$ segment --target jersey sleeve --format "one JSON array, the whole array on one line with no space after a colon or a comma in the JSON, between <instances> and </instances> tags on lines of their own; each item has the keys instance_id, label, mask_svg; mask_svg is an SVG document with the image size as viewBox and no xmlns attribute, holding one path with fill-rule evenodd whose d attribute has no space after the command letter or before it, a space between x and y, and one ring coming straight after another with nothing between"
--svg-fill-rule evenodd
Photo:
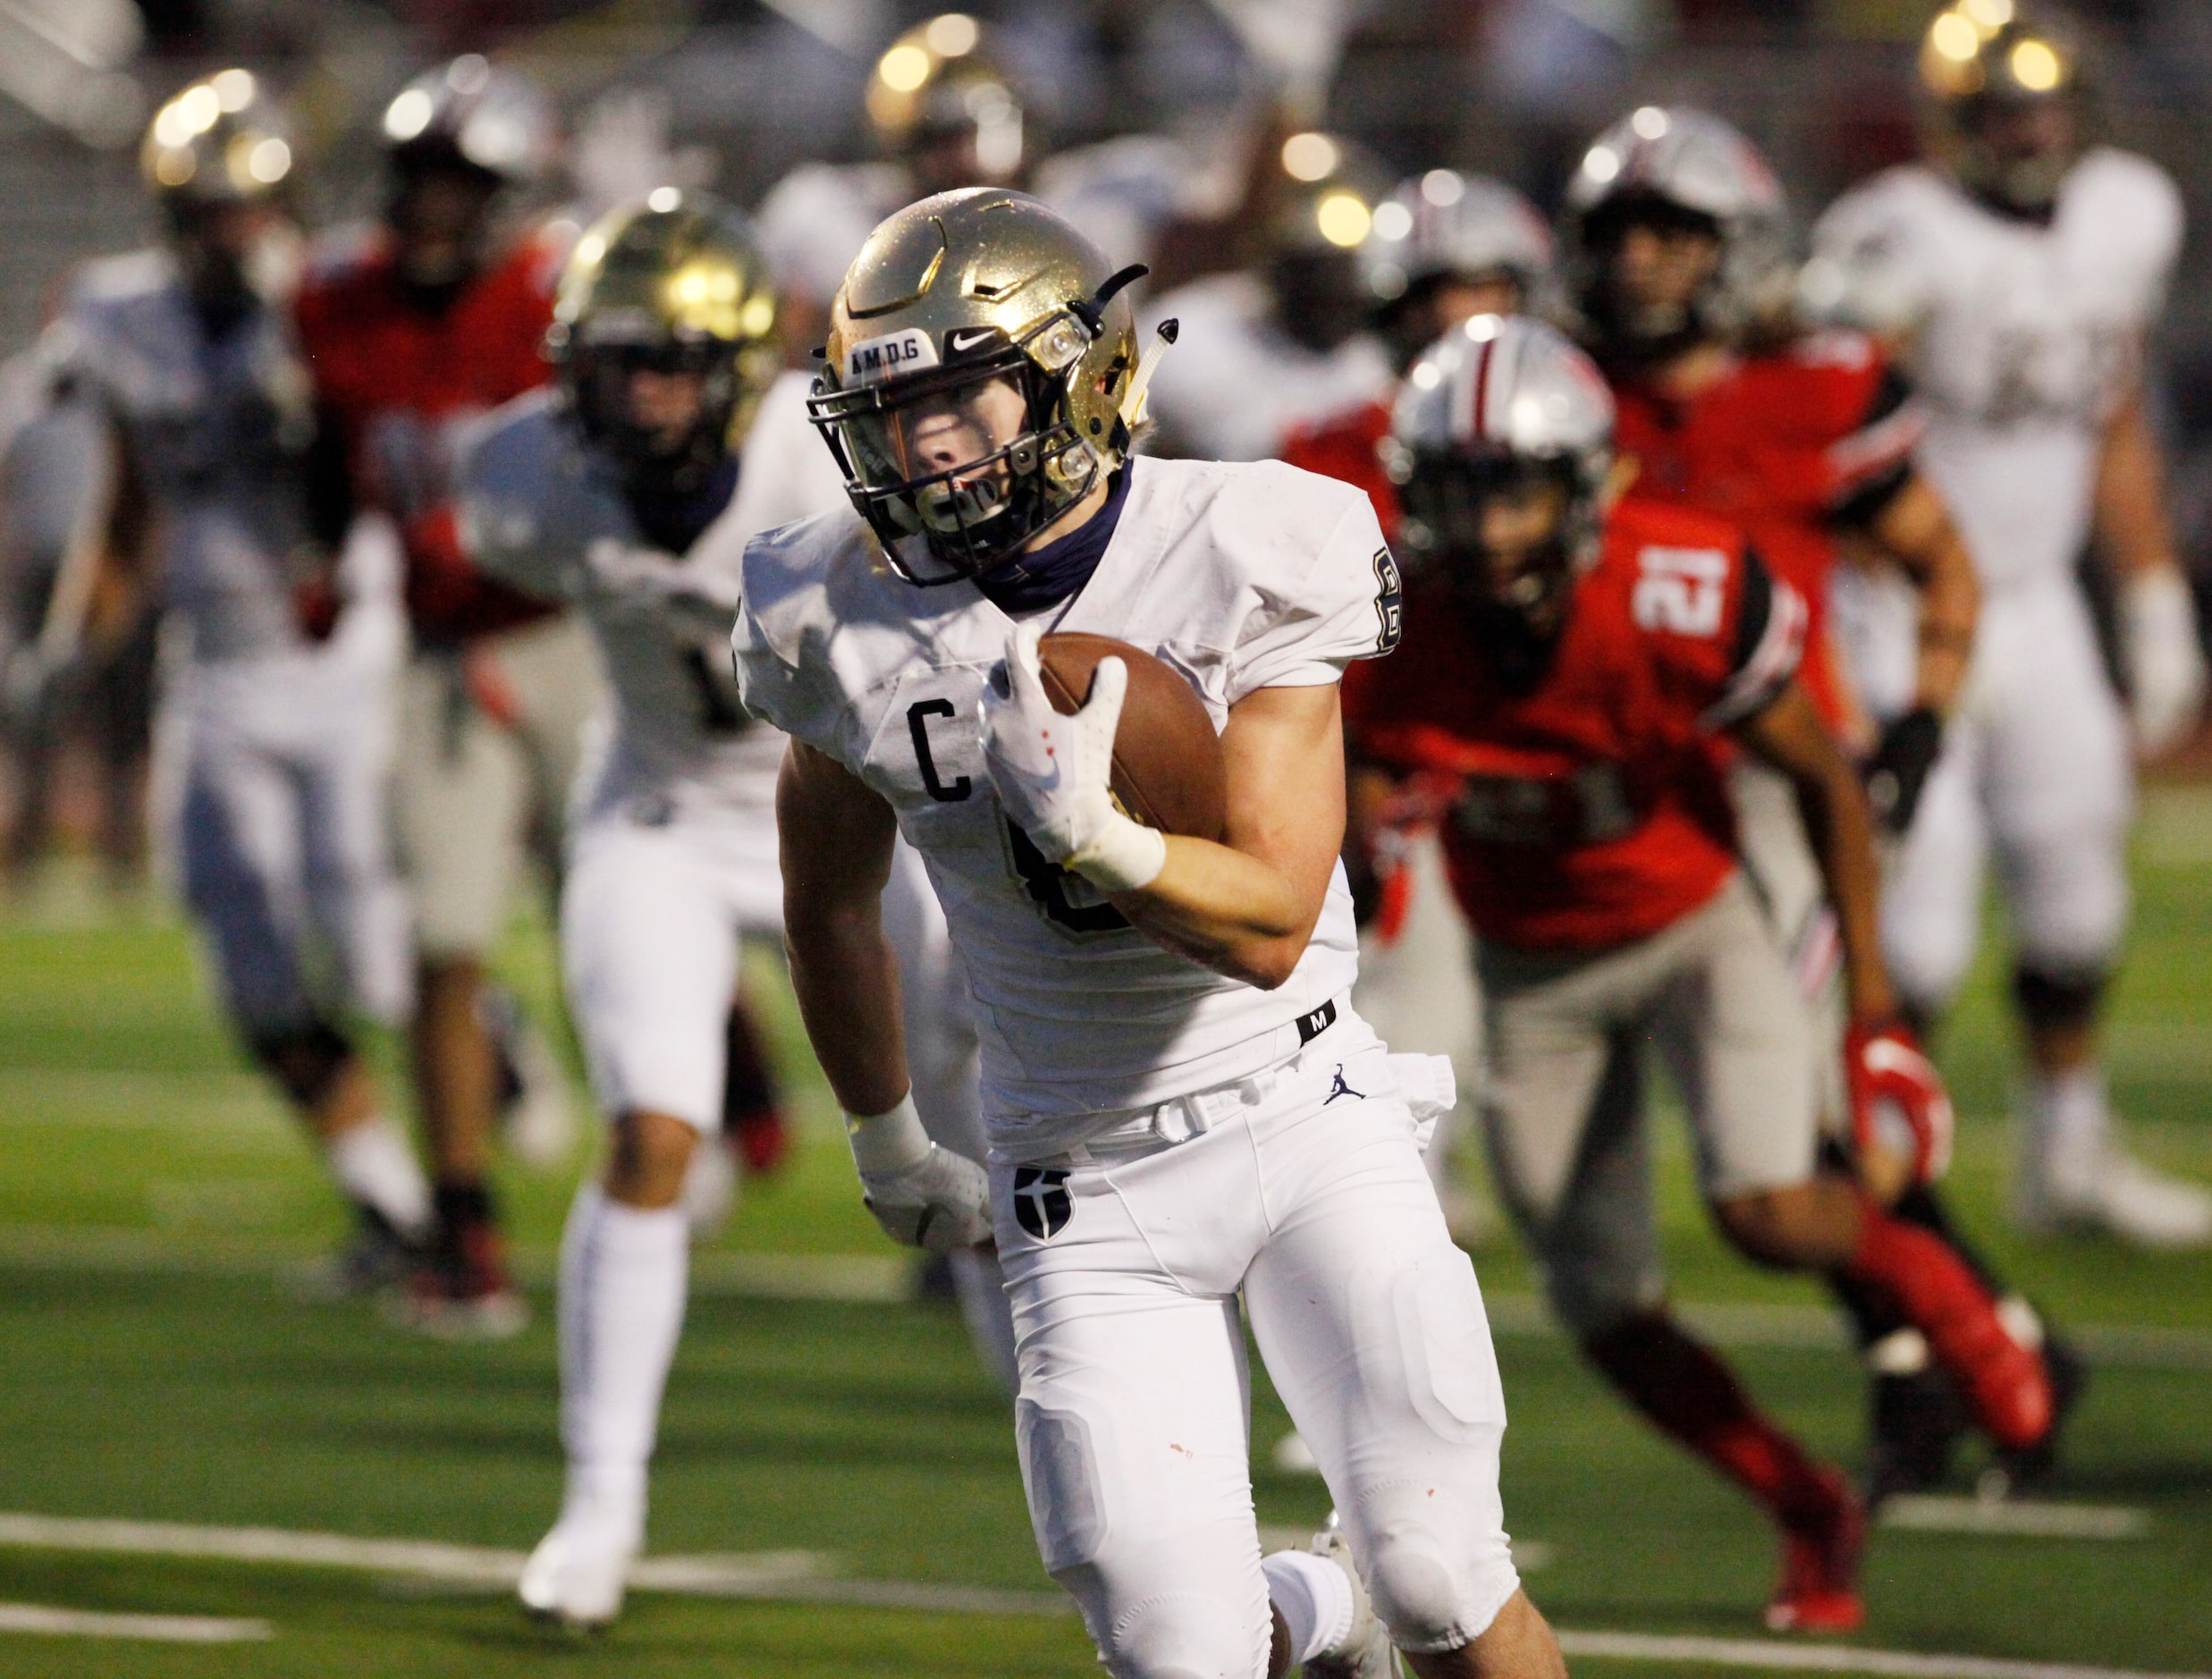
<instances>
[{"instance_id":1,"label":"jersey sleeve","mask_svg":"<svg viewBox=\"0 0 2212 1679\"><path fill-rule=\"evenodd\" d=\"M1381 535L1374 508L1364 494L1331 498L1342 510L1297 586L1277 593L1262 589L1261 608L1247 623L1234 660L1228 696L1229 705L1262 688L1320 686L1337 682L1353 662L1386 655L1397 645L1403 629L1403 589L1399 569Z\"/></svg>"},{"instance_id":2,"label":"jersey sleeve","mask_svg":"<svg viewBox=\"0 0 2212 1679\"><path fill-rule=\"evenodd\" d=\"M566 601L579 596L585 577L581 552L564 535L554 496L553 420L542 398L525 394L467 428L457 443L453 475L456 527L460 550L469 564L485 574L539 599Z\"/></svg>"},{"instance_id":3,"label":"jersey sleeve","mask_svg":"<svg viewBox=\"0 0 2212 1679\"><path fill-rule=\"evenodd\" d=\"M1856 395L1857 416L1848 430L1828 445L1824 454L1832 488L1826 514L1832 526L1862 530L1877 519L1913 477L1913 453L1926 432L1926 414L1906 376L1887 357L1879 357Z\"/></svg>"},{"instance_id":4,"label":"jersey sleeve","mask_svg":"<svg viewBox=\"0 0 2212 1679\"><path fill-rule=\"evenodd\" d=\"M1811 257L1801 276L1798 301L1806 318L1822 325L1854 326L1893 339L1907 336L1931 311L1938 299L1941 276L1932 269L1932 241L1912 238L1912 210L1915 183L1905 174L1893 173L1845 196L1820 218L1811 235Z\"/></svg>"},{"instance_id":5,"label":"jersey sleeve","mask_svg":"<svg viewBox=\"0 0 2212 1679\"><path fill-rule=\"evenodd\" d=\"M762 533L746 544L741 577L740 599L730 642L741 699L747 711L790 736L843 761L837 748L839 729L848 705L826 664L830 620L824 592L815 576L825 544L822 519Z\"/></svg>"},{"instance_id":6,"label":"jersey sleeve","mask_svg":"<svg viewBox=\"0 0 2212 1679\"><path fill-rule=\"evenodd\" d=\"M1789 584L1774 576L1748 545L1738 559L1732 628L1724 639L1727 655L1701 713L1701 724L1710 731L1723 731L1762 711L1781 695L1796 675L1803 659L1809 620L1807 603Z\"/></svg>"}]
</instances>

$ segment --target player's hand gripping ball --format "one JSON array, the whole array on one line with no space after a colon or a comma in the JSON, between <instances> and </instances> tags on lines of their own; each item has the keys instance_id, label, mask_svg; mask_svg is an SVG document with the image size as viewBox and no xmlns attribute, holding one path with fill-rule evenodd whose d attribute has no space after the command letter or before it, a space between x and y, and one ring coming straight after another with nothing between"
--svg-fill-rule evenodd
<instances>
[{"instance_id":1,"label":"player's hand gripping ball","mask_svg":"<svg viewBox=\"0 0 2212 1679\"><path fill-rule=\"evenodd\" d=\"M1870 1186L1883 1200L1893 1200L1908 1186L1932 1183L1947 1170L1953 1145L1954 1110L1939 1074L1922 1051L1911 1030L1898 1021L1853 1025L1845 1036L1846 1069L1856 1150Z\"/></svg>"},{"instance_id":2,"label":"player's hand gripping ball","mask_svg":"<svg viewBox=\"0 0 2212 1679\"><path fill-rule=\"evenodd\" d=\"M1002 806L1049 860L1081 873L1108 892L1132 890L1150 882L1164 862L1166 832L1220 838L1227 797L1220 742L1202 704L1185 681L1147 653L1110 638L1073 633L1041 637L1034 626L1020 626L1009 638L1007 655L983 695L980 722L986 767Z\"/></svg>"}]
</instances>

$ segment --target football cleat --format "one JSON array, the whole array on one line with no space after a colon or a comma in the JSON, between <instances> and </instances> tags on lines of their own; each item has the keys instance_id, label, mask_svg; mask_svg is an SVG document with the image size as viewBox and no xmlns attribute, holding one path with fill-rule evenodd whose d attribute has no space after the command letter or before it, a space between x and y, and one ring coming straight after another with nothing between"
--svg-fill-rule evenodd
<instances>
[{"instance_id":1,"label":"football cleat","mask_svg":"<svg viewBox=\"0 0 2212 1679\"><path fill-rule=\"evenodd\" d=\"M1868 1354L1874 1371L1870 1389L1870 1440L1865 1489L1866 1503L1876 1509L1890 1497L1928 1491L1942 1482L1958 1444L1973 1424L1949 1374L1927 1363L1926 1342L1917 1330L1904 1329L1879 1342ZM1911 1368L1888 1367L1883 1361L1891 1349L1902 1345L1913 1346L1918 1362Z\"/></svg>"},{"instance_id":2,"label":"football cleat","mask_svg":"<svg viewBox=\"0 0 2212 1679\"><path fill-rule=\"evenodd\" d=\"M1332 1513L1329 1525L1315 1534L1310 1548L1313 1554L1337 1565L1350 1581L1354 1607L1350 1630L1332 1648L1305 1663L1302 1670L1308 1679L1397 1679L1400 1671L1389 1633L1374 1612L1369 1594L1355 1565L1347 1544Z\"/></svg>"},{"instance_id":3,"label":"football cleat","mask_svg":"<svg viewBox=\"0 0 2212 1679\"><path fill-rule=\"evenodd\" d=\"M388 1297L387 1315L401 1327L435 1339L460 1341L508 1339L521 1332L530 1320L528 1304L509 1277L497 1229L485 1225L469 1228L445 1240L418 1264L400 1289Z\"/></svg>"},{"instance_id":4,"label":"football cleat","mask_svg":"<svg viewBox=\"0 0 2212 1679\"><path fill-rule=\"evenodd\" d=\"M612 1623L621 1612L629 1568L643 1547L644 1509L638 1499L602 1494L571 1494L555 1524L530 1554L519 1582L518 1597L531 1616L578 1632L597 1631Z\"/></svg>"},{"instance_id":5,"label":"football cleat","mask_svg":"<svg viewBox=\"0 0 2212 1679\"><path fill-rule=\"evenodd\" d=\"M2049 1236L2075 1232L2107 1235L2131 1245L2157 1250L2183 1250L2212 1245L2212 1192L2158 1173L2117 1147L2109 1147L2087 1172L2057 1172L2049 1162L2032 1162L2022 1176L2015 1196L2014 1220L2030 1235Z\"/></svg>"},{"instance_id":6,"label":"football cleat","mask_svg":"<svg viewBox=\"0 0 2212 1679\"><path fill-rule=\"evenodd\" d=\"M1999 1451L1997 1463L1983 1475L1980 1489L1982 1495L2012 1498L2035 1494L2047 1485L2056 1472L2058 1445L2064 1426L2089 1386L2089 1368L2073 1348L2063 1339L2048 1338L2042 1346L2042 1355L2050 1383L2052 1397L2052 1422L2043 1438L2030 1447L2016 1451Z\"/></svg>"},{"instance_id":7,"label":"football cleat","mask_svg":"<svg viewBox=\"0 0 2212 1679\"><path fill-rule=\"evenodd\" d=\"M1784 1526L1785 1549L1782 1577L1764 1615L1767 1626L1773 1632L1845 1633L1858 1629L1864 1618L1856 1579L1866 1537L1865 1511L1839 1472L1823 1469L1819 1474L1831 1498L1823 1508L1794 1518Z\"/></svg>"}]
</instances>

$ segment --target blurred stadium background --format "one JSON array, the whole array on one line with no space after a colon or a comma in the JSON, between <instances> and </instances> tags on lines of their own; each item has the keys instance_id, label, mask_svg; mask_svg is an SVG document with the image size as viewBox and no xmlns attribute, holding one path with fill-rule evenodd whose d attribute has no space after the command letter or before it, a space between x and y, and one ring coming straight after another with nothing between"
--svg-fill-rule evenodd
<instances>
[{"instance_id":1,"label":"blurred stadium background","mask_svg":"<svg viewBox=\"0 0 2212 1679\"><path fill-rule=\"evenodd\" d=\"M512 1607L511 1572L558 1496L551 1313L514 1343L460 1348L401 1338L365 1312L307 1304L287 1280L334 1237L340 1216L275 1100L236 1057L159 889L113 897L97 890L81 764L62 805L57 862L0 911L0 1675L1076 1675L1096 1670L1079 1628L1035 1565L1003 1408L959 1330L860 1213L826 1091L806 1085L796 1165L753 1190L703 1259L659 1455L654 1542L670 1561L612 1636L586 1645L536 1633ZM2082 1335L2098 1370L2056 1494L2074 1514L2032 1531L1961 1499L1905 1514L1876 1539L1862 1647L1893 1658L1747 1646L1769 1565L1766 1532L1730 1493L1639 1429L1543 1326L1524 1262L1502 1230L1478 1247L1515 1408L1507 1492L1534 1592L1592 1671L1629 1675L1786 1667L2020 1679L2212 1669L2212 1259L2010 1238L2001 1219L2009 1047L1991 958L1942 1046L1963 1117L1960 1201L2004 1263ZM533 74L608 158L646 132L687 179L749 205L797 161L868 156L860 89L882 45L932 9L901 0L0 0L0 356L30 341L72 264L150 237L134 144L148 113L191 77L243 62L291 92L311 167L310 226L374 207L373 118L409 76L442 54L478 49ZM1548 207L1588 135L1637 100L1690 100L1735 120L1782 167L1802 215L1914 147L1912 59L1925 0L1366 0L1310 116L1409 171L1446 163L1505 175ZM1015 0L974 9L997 25L1046 150L1133 131L1175 131L1218 162L1225 195L1272 81L1249 45L1309 0ZM2176 174L2193 228L2155 366L2180 519L2201 601L2212 590L2212 6L2200 0L2106 0L2099 92L2108 131ZM2149 790L2138 846L2139 932L2115 1011L2115 1091L2147 1153L2189 1176L2212 1177L2212 752L2200 746ZM1668 1240L1680 1288L1776 1405L1824 1450L1860 1449L1860 1379L1809 1288L1752 1275L1704 1234L1678 1140L1667 1153ZM561 1218L590 1144L548 1174L507 1169L525 1278L545 1307ZM1254 1396L1262 1522L1311 1528L1327 1496L1267 1455L1287 1423L1268 1393ZM559 1010L545 924L519 921L503 966L544 1019Z\"/></svg>"}]
</instances>

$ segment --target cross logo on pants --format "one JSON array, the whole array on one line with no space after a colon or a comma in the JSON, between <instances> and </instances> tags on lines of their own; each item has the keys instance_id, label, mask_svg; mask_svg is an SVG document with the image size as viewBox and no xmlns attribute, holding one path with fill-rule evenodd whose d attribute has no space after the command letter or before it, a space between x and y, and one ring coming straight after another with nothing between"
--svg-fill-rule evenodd
<instances>
[{"instance_id":1,"label":"cross logo on pants","mask_svg":"<svg viewBox=\"0 0 2212 1679\"><path fill-rule=\"evenodd\" d=\"M1012 1190L1015 1218L1023 1230L1039 1240L1049 1240L1066 1226L1072 1214L1072 1202L1064 1185L1069 1173L1065 1169L1042 1169L1025 1167L1017 1169Z\"/></svg>"}]
</instances>

